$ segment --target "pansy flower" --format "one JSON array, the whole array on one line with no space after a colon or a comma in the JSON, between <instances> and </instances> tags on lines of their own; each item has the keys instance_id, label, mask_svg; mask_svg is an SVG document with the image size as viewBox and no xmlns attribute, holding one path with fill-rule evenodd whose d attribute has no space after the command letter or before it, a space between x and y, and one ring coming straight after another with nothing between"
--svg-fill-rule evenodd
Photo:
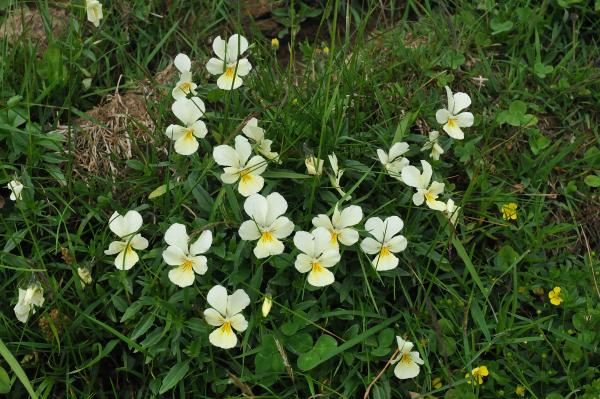
<instances>
[{"instance_id":1,"label":"pansy flower","mask_svg":"<svg viewBox=\"0 0 600 399\"><path fill-rule=\"evenodd\" d=\"M348 246L355 244L359 239L359 234L357 230L352 227L356 225L363 219L363 213L361 207L354 205L349 206L340 210L337 203L331 218L324 214L320 214L312 219L312 226L325 228L330 234L330 242L332 246L337 247L339 243Z\"/></svg>"},{"instance_id":2,"label":"pansy flower","mask_svg":"<svg viewBox=\"0 0 600 399\"><path fill-rule=\"evenodd\" d=\"M262 156L256 155L250 158L252 151L251 143L245 137L237 135L235 139L235 148L227 145L220 145L214 148L213 153L213 157L216 163L224 167L224 172L221 176L221 180L226 184L233 184L239 181L238 190L240 194L246 197L259 192L264 187L264 180L261 175L265 170L267 166L266 160Z\"/></svg>"},{"instance_id":3,"label":"pansy flower","mask_svg":"<svg viewBox=\"0 0 600 399\"><path fill-rule=\"evenodd\" d=\"M202 275L206 273L207 269L207 258L201 254L206 253L212 244L212 234L210 230L203 231L195 242L190 244L190 238L187 233L186 228L183 224L175 223L169 227L165 233L164 239L169 246L163 251L162 255L165 262L169 265L174 267L169 271L168 276L172 283L180 287L187 287L193 284L196 274Z\"/></svg>"},{"instance_id":4,"label":"pansy flower","mask_svg":"<svg viewBox=\"0 0 600 399\"><path fill-rule=\"evenodd\" d=\"M237 337L234 331L241 332L245 331L249 324L241 313L250 303L250 298L244 290L239 289L232 294L228 296L226 288L220 285L216 285L207 293L207 301L211 308L204 310L204 316L207 323L212 326L219 327L209 334L209 340L212 345L225 349L229 349L235 347L237 343Z\"/></svg>"},{"instance_id":5,"label":"pansy flower","mask_svg":"<svg viewBox=\"0 0 600 399\"><path fill-rule=\"evenodd\" d=\"M179 100L185 98L190 94L195 95L197 94L196 90L197 86L192 80L191 65L192 67L191 61L186 54L180 53L175 57L174 64L176 68L180 74L179 79L172 91L172 95L175 100Z\"/></svg>"},{"instance_id":6,"label":"pansy flower","mask_svg":"<svg viewBox=\"0 0 600 399\"><path fill-rule=\"evenodd\" d=\"M469 127L473 125L474 119L473 114L469 112L461 112L471 104L471 98L465 93L459 92L453 94L449 87L445 86L447 97L448 105L446 109L439 109L436 113L436 118L437 122L443 125L443 130L451 137L458 140L464 139L464 134L461 128L464 127Z\"/></svg>"},{"instance_id":7,"label":"pansy flower","mask_svg":"<svg viewBox=\"0 0 600 399\"><path fill-rule=\"evenodd\" d=\"M108 249L103 252L107 255L117 255L114 262L116 268L122 270L129 270L138 262L139 257L135 250L145 250L148 246L148 241L140 234L136 234L143 224L142 216L136 211L130 210L123 216L116 212L114 212L109 221L109 229L121 239L117 241L114 241L110 244Z\"/></svg>"},{"instance_id":8,"label":"pansy flower","mask_svg":"<svg viewBox=\"0 0 600 399\"><path fill-rule=\"evenodd\" d=\"M196 96L189 99L183 97L172 104L172 110L175 115L184 125L171 124L167 128L165 134L171 139L175 141L174 148L176 152L182 155L190 155L196 152L199 146L197 138L204 138L208 133L205 123L200 119L204 114L205 110L205 106L202 100Z\"/></svg>"},{"instance_id":9,"label":"pansy flower","mask_svg":"<svg viewBox=\"0 0 600 399\"><path fill-rule=\"evenodd\" d=\"M432 175L433 173L431 165L425 160L421 160L423 171L421 174L417 168L411 165L405 167L402 171L402 180L409 186L416 188L417 192L412 197L414 205L420 206L425 202L428 207L435 210L442 211L446 210L446 203L437 200L438 196L444 192L444 184L436 181L431 182Z\"/></svg>"},{"instance_id":10,"label":"pansy flower","mask_svg":"<svg viewBox=\"0 0 600 399\"><path fill-rule=\"evenodd\" d=\"M242 77L246 76L251 70L252 66L246 58L239 58L248 48L248 40L239 34L233 34L226 43L219 35L213 40L213 50L218 58L211 58L206 65L208 72L214 75L220 75L217 81L217 85L220 89L227 90L233 90L239 88L243 83Z\"/></svg>"},{"instance_id":11,"label":"pansy flower","mask_svg":"<svg viewBox=\"0 0 600 399\"><path fill-rule=\"evenodd\" d=\"M297 257L295 263L295 268L301 273L308 273L307 282L311 285L317 287L322 287L332 284L335 280L334 274L329 269L340 261L340 255L338 249L330 244L331 237L330 232L326 229L322 227L318 227L311 233L304 231L298 231L294 236L294 244L301 252Z\"/></svg>"},{"instance_id":12,"label":"pansy flower","mask_svg":"<svg viewBox=\"0 0 600 399\"><path fill-rule=\"evenodd\" d=\"M399 260L394 254L405 250L407 246L407 241L405 237L401 235L396 235L403 229L403 222L401 218L397 216L391 216L383 220L378 217L373 217L368 219L365 224L365 230L374 237L366 237L361 243L361 249L366 253L371 255L378 254L371 261L374 268L378 271L392 270L398 266Z\"/></svg>"}]
</instances>

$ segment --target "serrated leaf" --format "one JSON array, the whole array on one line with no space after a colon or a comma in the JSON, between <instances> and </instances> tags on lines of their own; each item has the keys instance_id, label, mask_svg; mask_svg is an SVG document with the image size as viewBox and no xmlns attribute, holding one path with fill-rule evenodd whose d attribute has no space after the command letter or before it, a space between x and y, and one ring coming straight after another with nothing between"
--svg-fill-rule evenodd
<instances>
[{"instance_id":1,"label":"serrated leaf","mask_svg":"<svg viewBox=\"0 0 600 399\"><path fill-rule=\"evenodd\" d=\"M600 176L596 175L589 175L584 178L584 182L587 186L596 188L600 187Z\"/></svg>"}]
</instances>

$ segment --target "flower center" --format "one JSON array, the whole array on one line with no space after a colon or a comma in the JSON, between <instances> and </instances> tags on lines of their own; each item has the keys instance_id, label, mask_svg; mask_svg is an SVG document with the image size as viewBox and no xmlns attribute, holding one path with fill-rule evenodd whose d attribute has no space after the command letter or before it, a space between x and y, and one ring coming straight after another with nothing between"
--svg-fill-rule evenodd
<instances>
[{"instance_id":1,"label":"flower center","mask_svg":"<svg viewBox=\"0 0 600 399\"><path fill-rule=\"evenodd\" d=\"M191 91L191 83L189 82L185 82L180 85L180 89L185 93L187 94L188 93Z\"/></svg>"},{"instance_id":2,"label":"flower center","mask_svg":"<svg viewBox=\"0 0 600 399\"><path fill-rule=\"evenodd\" d=\"M380 258L382 258L390 255L391 253L388 247L384 246L383 245L380 251L380 255L379 253Z\"/></svg>"},{"instance_id":3,"label":"flower center","mask_svg":"<svg viewBox=\"0 0 600 399\"><path fill-rule=\"evenodd\" d=\"M223 334L231 334L232 332L231 322L228 320L224 322L224 323L220 328Z\"/></svg>"},{"instance_id":4,"label":"flower center","mask_svg":"<svg viewBox=\"0 0 600 399\"><path fill-rule=\"evenodd\" d=\"M233 77L235 68L233 67L227 67L225 73L226 76L230 78Z\"/></svg>"},{"instance_id":5,"label":"flower center","mask_svg":"<svg viewBox=\"0 0 600 399\"><path fill-rule=\"evenodd\" d=\"M317 261L313 261L311 265L312 272L317 273L322 272L323 270L323 266Z\"/></svg>"},{"instance_id":6,"label":"flower center","mask_svg":"<svg viewBox=\"0 0 600 399\"><path fill-rule=\"evenodd\" d=\"M331 240L330 240L332 244L337 244L338 242L338 233L335 231L331 231Z\"/></svg>"},{"instance_id":7,"label":"flower center","mask_svg":"<svg viewBox=\"0 0 600 399\"><path fill-rule=\"evenodd\" d=\"M192 140L193 138L193 129L189 128L186 128L184 134L184 140Z\"/></svg>"},{"instance_id":8,"label":"flower center","mask_svg":"<svg viewBox=\"0 0 600 399\"><path fill-rule=\"evenodd\" d=\"M193 266L193 262L189 259L186 259L181 265L184 271L188 271L192 270Z\"/></svg>"},{"instance_id":9,"label":"flower center","mask_svg":"<svg viewBox=\"0 0 600 399\"><path fill-rule=\"evenodd\" d=\"M412 360L409 353L403 353L400 361L403 363L411 363L412 361Z\"/></svg>"},{"instance_id":10,"label":"flower center","mask_svg":"<svg viewBox=\"0 0 600 399\"><path fill-rule=\"evenodd\" d=\"M263 231L261 237L261 241L267 243L271 242L274 240L273 236L270 231Z\"/></svg>"},{"instance_id":11,"label":"flower center","mask_svg":"<svg viewBox=\"0 0 600 399\"><path fill-rule=\"evenodd\" d=\"M447 122L448 126L452 128L453 128L457 127L457 123L455 118L449 118Z\"/></svg>"},{"instance_id":12,"label":"flower center","mask_svg":"<svg viewBox=\"0 0 600 399\"><path fill-rule=\"evenodd\" d=\"M240 173L240 179L242 183L249 183L253 178L251 174L247 171Z\"/></svg>"},{"instance_id":13,"label":"flower center","mask_svg":"<svg viewBox=\"0 0 600 399\"><path fill-rule=\"evenodd\" d=\"M436 198L436 196L432 193L429 191L427 191L424 195L426 202L434 202Z\"/></svg>"}]
</instances>

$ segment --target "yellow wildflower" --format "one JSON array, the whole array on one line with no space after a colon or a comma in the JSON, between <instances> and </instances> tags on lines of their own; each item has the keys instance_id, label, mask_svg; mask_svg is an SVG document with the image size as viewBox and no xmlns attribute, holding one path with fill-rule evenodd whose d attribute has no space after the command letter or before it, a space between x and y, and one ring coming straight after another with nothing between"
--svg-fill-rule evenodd
<instances>
[{"instance_id":1,"label":"yellow wildflower","mask_svg":"<svg viewBox=\"0 0 600 399\"><path fill-rule=\"evenodd\" d=\"M273 38L271 41L271 45L276 51L279 47L279 40L277 38Z\"/></svg>"},{"instance_id":2,"label":"yellow wildflower","mask_svg":"<svg viewBox=\"0 0 600 399\"><path fill-rule=\"evenodd\" d=\"M518 206L516 203L509 203L508 204L504 204L501 208L502 216L504 220L516 220L517 218L517 214L516 210Z\"/></svg>"},{"instance_id":3,"label":"yellow wildflower","mask_svg":"<svg viewBox=\"0 0 600 399\"><path fill-rule=\"evenodd\" d=\"M468 384L472 384L474 380L475 384L476 384L480 385L484 383L484 377L485 377L489 376L489 372L486 366L480 366L473 369L472 369L471 373L467 373L465 376L466 379Z\"/></svg>"},{"instance_id":4,"label":"yellow wildflower","mask_svg":"<svg viewBox=\"0 0 600 399\"><path fill-rule=\"evenodd\" d=\"M432 384L433 388L438 389L440 389L443 385L443 384L440 377L436 377L432 380Z\"/></svg>"},{"instance_id":5,"label":"yellow wildflower","mask_svg":"<svg viewBox=\"0 0 600 399\"><path fill-rule=\"evenodd\" d=\"M548 296L550 300L550 303L556 306L559 306L564 300L561 295L561 288L559 287L555 287L549 292Z\"/></svg>"},{"instance_id":6,"label":"yellow wildflower","mask_svg":"<svg viewBox=\"0 0 600 399\"><path fill-rule=\"evenodd\" d=\"M518 385L515 390L515 393L519 396L523 397L525 395L526 391L524 387L520 385Z\"/></svg>"}]
</instances>

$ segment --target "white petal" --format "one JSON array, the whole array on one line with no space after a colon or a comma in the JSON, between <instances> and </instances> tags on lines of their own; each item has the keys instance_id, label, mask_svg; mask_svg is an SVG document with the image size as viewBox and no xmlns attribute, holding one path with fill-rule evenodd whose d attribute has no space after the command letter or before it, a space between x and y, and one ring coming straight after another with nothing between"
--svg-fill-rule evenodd
<instances>
[{"instance_id":1,"label":"white petal","mask_svg":"<svg viewBox=\"0 0 600 399\"><path fill-rule=\"evenodd\" d=\"M277 238L282 239L288 237L292 233L294 229L294 224L286 217L281 217L277 218L270 226L272 234Z\"/></svg>"},{"instance_id":2,"label":"white petal","mask_svg":"<svg viewBox=\"0 0 600 399\"><path fill-rule=\"evenodd\" d=\"M207 258L204 256L195 256L189 259L193 262L193 268L194 272L200 275L204 275L206 273L207 269Z\"/></svg>"},{"instance_id":3,"label":"white petal","mask_svg":"<svg viewBox=\"0 0 600 399\"><path fill-rule=\"evenodd\" d=\"M140 229L143 223L142 217L137 211L131 210L122 216L116 212L114 212L110 219L109 224L109 228L117 235L122 238L130 235Z\"/></svg>"},{"instance_id":4,"label":"white petal","mask_svg":"<svg viewBox=\"0 0 600 399\"><path fill-rule=\"evenodd\" d=\"M205 253L208 251L212 244L213 237L212 236L212 232L209 230L204 230L199 237L190 247L189 253L193 256Z\"/></svg>"},{"instance_id":5,"label":"white petal","mask_svg":"<svg viewBox=\"0 0 600 399\"><path fill-rule=\"evenodd\" d=\"M382 219L378 217L370 217L365 223L365 230L375 238L378 242L383 242L384 234L384 223Z\"/></svg>"},{"instance_id":6,"label":"white petal","mask_svg":"<svg viewBox=\"0 0 600 399\"><path fill-rule=\"evenodd\" d=\"M253 194L258 193L263 188L264 184L264 179L259 175L249 173L240 178L239 186L238 187L238 191L242 196L246 197Z\"/></svg>"},{"instance_id":7,"label":"white petal","mask_svg":"<svg viewBox=\"0 0 600 399\"><path fill-rule=\"evenodd\" d=\"M369 236L362 241L360 246L363 251L364 252L368 254L375 254L380 252L381 248L381 243L378 242Z\"/></svg>"},{"instance_id":8,"label":"white petal","mask_svg":"<svg viewBox=\"0 0 600 399\"><path fill-rule=\"evenodd\" d=\"M187 55L182 53L180 53L175 57L174 62L175 67L180 71L178 72L186 72L191 70L191 61Z\"/></svg>"},{"instance_id":9,"label":"white petal","mask_svg":"<svg viewBox=\"0 0 600 399\"><path fill-rule=\"evenodd\" d=\"M262 237L258 240L253 252L258 259L262 259L266 258L270 256L274 256L283 253L284 249L283 243L276 238L271 236L267 241L264 236L260 236Z\"/></svg>"},{"instance_id":10,"label":"white petal","mask_svg":"<svg viewBox=\"0 0 600 399\"><path fill-rule=\"evenodd\" d=\"M430 163L425 160L421 160L421 164L422 166L423 172L421 176L421 187L418 188L424 188L428 187L433 173L432 168Z\"/></svg>"},{"instance_id":11,"label":"white petal","mask_svg":"<svg viewBox=\"0 0 600 399\"><path fill-rule=\"evenodd\" d=\"M454 98L453 94L451 90L448 86L445 86L445 88L447 96L447 110L452 113L455 106L454 103Z\"/></svg>"},{"instance_id":12,"label":"white petal","mask_svg":"<svg viewBox=\"0 0 600 399\"><path fill-rule=\"evenodd\" d=\"M216 310L225 317L227 308L228 297L226 288L220 285L216 285L210 289L207 295L207 301L210 306Z\"/></svg>"},{"instance_id":13,"label":"white petal","mask_svg":"<svg viewBox=\"0 0 600 399\"><path fill-rule=\"evenodd\" d=\"M454 104L454 108L449 108L449 112L450 111L455 115L459 113L463 110L471 105L471 99L468 94L462 92L458 92L453 95Z\"/></svg>"},{"instance_id":14,"label":"white petal","mask_svg":"<svg viewBox=\"0 0 600 399\"><path fill-rule=\"evenodd\" d=\"M252 147L250 143L246 137L239 135L235 137L235 149L239 156L240 161L242 164L246 164L252 153ZM263 161L265 160L261 158Z\"/></svg>"},{"instance_id":15,"label":"white petal","mask_svg":"<svg viewBox=\"0 0 600 399\"><path fill-rule=\"evenodd\" d=\"M172 105L172 111L179 120L185 124L185 126L191 126L199 119L203 116L205 110L205 106L202 100L197 97L193 97L189 99L185 98L175 101Z\"/></svg>"},{"instance_id":16,"label":"white petal","mask_svg":"<svg viewBox=\"0 0 600 399\"><path fill-rule=\"evenodd\" d=\"M401 235L399 235L395 237L386 242L386 246L388 247L391 252L395 253L400 252L405 250L407 246L407 241L405 237Z\"/></svg>"},{"instance_id":17,"label":"white petal","mask_svg":"<svg viewBox=\"0 0 600 399\"><path fill-rule=\"evenodd\" d=\"M214 40L212 45L214 53L222 60L225 60L226 42L219 36L217 36Z\"/></svg>"},{"instance_id":18,"label":"white petal","mask_svg":"<svg viewBox=\"0 0 600 399\"><path fill-rule=\"evenodd\" d=\"M347 227L353 226L357 224L361 221L363 217L363 213L361 207L356 205L352 205L343 209L340 214L339 221L334 217L333 222L336 228L341 229Z\"/></svg>"},{"instance_id":19,"label":"white petal","mask_svg":"<svg viewBox=\"0 0 600 399\"><path fill-rule=\"evenodd\" d=\"M222 166L230 166L239 167L240 163L239 156L235 149L230 146L226 145L219 145L213 149L213 157L216 163Z\"/></svg>"},{"instance_id":20,"label":"white petal","mask_svg":"<svg viewBox=\"0 0 600 399\"><path fill-rule=\"evenodd\" d=\"M209 340L212 345L219 347L223 349L229 349L235 347L237 343L237 336L233 332L231 328L225 328L222 326L213 331L209 336Z\"/></svg>"},{"instance_id":21,"label":"white petal","mask_svg":"<svg viewBox=\"0 0 600 399\"><path fill-rule=\"evenodd\" d=\"M354 245L359 239L359 234L355 229L349 228L345 228L341 230L340 230L338 234L337 239L341 244L348 246Z\"/></svg>"},{"instance_id":22,"label":"white petal","mask_svg":"<svg viewBox=\"0 0 600 399\"><path fill-rule=\"evenodd\" d=\"M412 198L414 205L419 206L423 204L424 200L424 191L427 191L419 188L416 193L413 194Z\"/></svg>"},{"instance_id":23,"label":"white petal","mask_svg":"<svg viewBox=\"0 0 600 399\"><path fill-rule=\"evenodd\" d=\"M297 270L302 273L305 273L311 270L312 266L312 257L302 253L300 253L296 258L295 263L294 265Z\"/></svg>"},{"instance_id":24,"label":"white petal","mask_svg":"<svg viewBox=\"0 0 600 399\"><path fill-rule=\"evenodd\" d=\"M257 240L261 237L261 233L258 228L256 224L253 220L247 220L242 223L238 231L240 238L245 241L252 241Z\"/></svg>"},{"instance_id":25,"label":"white petal","mask_svg":"<svg viewBox=\"0 0 600 399\"><path fill-rule=\"evenodd\" d=\"M123 241L115 241L111 242L108 249L104 251L105 255L114 255L120 253L127 245L127 243Z\"/></svg>"},{"instance_id":26,"label":"white petal","mask_svg":"<svg viewBox=\"0 0 600 399\"><path fill-rule=\"evenodd\" d=\"M245 318L242 314L237 314L229 318L232 327L239 332L242 332L246 330L248 326L248 323Z\"/></svg>"},{"instance_id":27,"label":"white petal","mask_svg":"<svg viewBox=\"0 0 600 399\"><path fill-rule=\"evenodd\" d=\"M269 204L267 198L258 193L250 195L245 201L244 204L244 209L247 215L261 227L266 227L271 224L267 222L267 216L269 209Z\"/></svg>"},{"instance_id":28,"label":"white petal","mask_svg":"<svg viewBox=\"0 0 600 399\"><path fill-rule=\"evenodd\" d=\"M376 151L380 162L384 165L385 165L389 162L389 158L387 153L383 150L381 149L377 149Z\"/></svg>"},{"instance_id":29,"label":"white petal","mask_svg":"<svg viewBox=\"0 0 600 399\"><path fill-rule=\"evenodd\" d=\"M297 231L294 236L293 241L296 248L310 256L315 256L314 236L310 233L305 231Z\"/></svg>"},{"instance_id":30,"label":"white petal","mask_svg":"<svg viewBox=\"0 0 600 399\"><path fill-rule=\"evenodd\" d=\"M188 253L189 237L186 231L186 227L182 224L178 223L174 223L169 227L165 233L164 238L165 241L168 245L175 246L181 249L184 253Z\"/></svg>"},{"instance_id":31,"label":"white petal","mask_svg":"<svg viewBox=\"0 0 600 399\"><path fill-rule=\"evenodd\" d=\"M334 227L331 221L327 215L323 214L319 214L319 215L315 217L312 219L312 223L314 227L321 227L325 228L330 231L334 230Z\"/></svg>"},{"instance_id":32,"label":"white petal","mask_svg":"<svg viewBox=\"0 0 600 399\"><path fill-rule=\"evenodd\" d=\"M142 234L136 234L129 242L129 243L134 249L139 250L143 250L147 248L149 244L147 239L142 236L140 235Z\"/></svg>"},{"instance_id":33,"label":"white petal","mask_svg":"<svg viewBox=\"0 0 600 399\"><path fill-rule=\"evenodd\" d=\"M239 313L244 309L250 304L250 299L247 293L242 289L238 289L232 294L228 296L226 311L227 309L227 314L226 312L227 317L231 317Z\"/></svg>"},{"instance_id":34,"label":"white petal","mask_svg":"<svg viewBox=\"0 0 600 399\"><path fill-rule=\"evenodd\" d=\"M235 61L242 54L247 50L248 46L248 42L246 38L237 34L233 34L229 39L227 43L227 61L230 62Z\"/></svg>"},{"instance_id":35,"label":"white petal","mask_svg":"<svg viewBox=\"0 0 600 399\"><path fill-rule=\"evenodd\" d=\"M193 135L198 138L203 138L207 135L208 131L204 122L200 120L198 120L190 127L193 131Z\"/></svg>"},{"instance_id":36,"label":"white petal","mask_svg":"<svg viewBox=\"0 0 600 399\"><path fill-rule=\"evenodd\" d=\"M436 113L436 121L440 124L445 124L452 115L448 110L444 109L439 109Z\"/></svg>"},{"instance_id":37,"label":"white petal","mask_svg":"<svg viewBox=\"0 0 600 399\"><path fill-rule=\"evenodd\" d=\"M225 71L225 65L223 61L219 59L215 58L210 58L206 65L206 68L210 74L215 75L220 75L224 73Z\"/></svg>"},{"instance_id":38,"label":"white petal","mask_svg":"<svg viewBox=\"0 0 600 399\"><path fill-rule=\"evenodd\" d=\"M323 267L328 268L332 267L338 263L340 261L341 257L339 253L337 248L333 249L329 249L323 252L321 256L318 258L320 263Z\"/></svg>"},{"instance_id":39,"label":"white petal","mask_svg":"<svg viewBox=\"0 0 600 399\"><path fill-rule=\"evenodd\" d=\"M205 320L209 325L218 327L222 325L224 323L224 319L222 315L216 310L212 308L209 308L204 311L204 316Z\"/></svg>"},{"instance_id":40,"label":"white petal","mask_svg":"<svg viewBox=\"0 0 600 399\"><path fill-rule=\"evenodd\" d=\"M405 142L397 142L390 148L389 155L389 160L392 161L409 151L409 144Z\"/></svg>"},{"instance_id":41,"label":"white petal","mask_svg":"<svg viewBox=\"0 0 600 399\"><path fill-rule=\"evenodd\" d=\"M177 266L181 265L185 262L187 258L186 254L182 250L182 249L176 246L170 245L163 251L162 256L164 261L169 265L173 266Z\"/></svg>"},{"instance_id":42,"label":"white petal","mask_svg":"<svg viewBox=\"0 0 600 399\"><path fill-rule=\"evenodd\" d=\"M182 137L186 130L186 128L182 126L178 125L172 124L167 127L167 128L165 132L166 136L173 140L176 140Z\"/></svg>"},{"instance_id":43,"label":"white petal","mask_svg":"<svg viewBox=\"0 0 600 399\"><path fill-rule=\"evenodd\" d=\"M321 287L326 286L332 284L335 280L334 274L329 270L325 268L321 268L319 269L310 271L307 278L307 282L311 285L317 287Z\"/></svg>"},{"instance_id":44,"label":"white petal","mask_svg":"<svg viewBox=\"0 0 600 399\"><path fill-rule=\"evenodd\" d=\"M251 71L252 67L251 63L245 58L244 59L240 59L237 64L237 68L235 71L236 75L241 77L245 76Z\"/></svg>"},{"instance_id":45,"label":"white petal","mask_svg":"<svg viewBox=\"0 0 600 399\"><path fill-rule=\"evenodd\" d=\"M402 180L405 184L411 187L420 188L421 184L421 174L415 166L410 165L403 168L401 172Z\"/></svg>"},{"instance_id":46,"label":"white petal","mask_svg":"<svg viewBox=\"0 0 600 399\"><path fill-rule=\"evenodd\" d=\"M397 234L401 231L404 225L402 219L397 216L391 216L386 218L384 222L384 236L382 241L387 241Z\"/></svg>"},{"instance_id":47,"label":"white petal","mask_svg":"<svg viewBox=\"0 0 600 399\"><path fill-rule=\"evenodd\" d=\"M333 244L331 237L331 232L325 228L321 227L317 227L312 233L314 240L314 252L315 256L319 256L325 251L332 248L332 244L336 251L337 249L337 245Z\"/></svg>"},{"instance_id":48,"label":"white petal","mask_svg":"<svg viewBox=\"0 0 600 399\"><path fill-rule=\"evenodd\" d=\"M139 257L136 252L132 249L126 249L119 253L115 259L114 263L116 268L120 270L129 270L139 261Z\"/></svg>"},{"instance_id":49,"label":"white petal","mask_svg":"<svg viewBox=\"0 0 600 399\"><path fill-rule=\"evenodd\" d=\"M447 123L443 126L443 130L451 137L457 140L461 140L464 139L464 134L460 128L456 123L451 126L449 126L451 125Z\"/></svg>"},{"instance_id":50,"label":"white petal","mask_svg":"<svg viewBox=\"0 0 600 399\"><path fill-rule=\"evenodd\" d=\"M404 361L399 361L396 365L394 369L394 373L397 378L402 379L408 379L416 377L419 373L419 366L412 361L408 362Z\"/></svg>"},{"instance_id":51,"label":"white petal","mask_svg":"<svg viewBox=\"0 0 600 399\"><path fill-rule=\"evenodd\" d=\"M195 279L194 271L191 269L186 269L182 267L177 267L169 270L168 276L172 283L180 287L187 287L192 285Z\"/></svg>"},{"instance_id":52,"label":"white petal","mask_svg":"<svg viewBox=\"0 0 600 399\"><path fill-rule=\"evenodd\" d=\"M470 127L472 126L474 121L474 117L472 113L468 112L464 112L457 115L456 114L457 123L459 127Z\"/></svg>"},{"instance_id":53,"label":"white petal","mask_svg":"<svg viewBox=\"0 0 600 399\"><path fill-rule=\"evenodd\" d=\"M273 192L266 197L268 207L266 215L266 225L272 224L279 216L283 215L286 211L288 206L287 202L283 196L277 192Z\"/></svg>"},{"instance_id":54,"label":"white petal","mask_svg":"<svg viewBox=\"0 0 600 399\"><path fill-rule=\"evenodd\" d=\"M241 78L234 74L224 73L217 80L217 85L220 89L225 90L234 90L242 86L243 82Z\"/></svg>"},{"instance_id":55,"label":"white petal","mask_svg":"<svg viewBox=\"0 0 600 399\"><path fill-rule=\"evenodd\" d=\"M378 271L385 271L394 269L398 266L399 260L392 252L384 254L384 256L378 255L373 259L372 264L376 269Z\"/></svg>"}]
</instances>

